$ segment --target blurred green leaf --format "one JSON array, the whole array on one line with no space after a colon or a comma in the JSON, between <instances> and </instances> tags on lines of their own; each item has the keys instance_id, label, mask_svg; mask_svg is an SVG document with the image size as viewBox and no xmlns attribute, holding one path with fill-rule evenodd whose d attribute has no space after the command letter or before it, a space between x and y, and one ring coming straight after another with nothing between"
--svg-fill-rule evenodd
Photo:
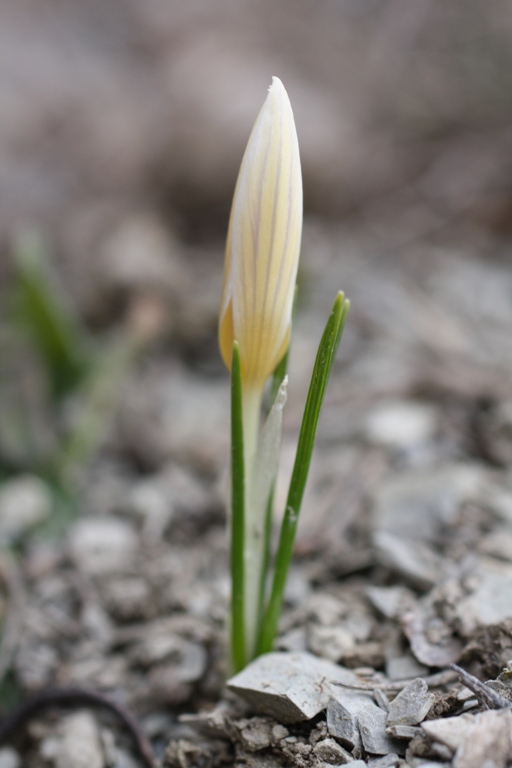
<instances>
[{"instance_id":1,"label":"blurred green leaf","mask_svg":"<svg viewBox=\"0 0 512 768\"><path fill-rule=\"evenodd\" d=\"M19 241L15 254L15 262L17 274L17 292L19 320L30 336L44 363L52 396L56 400L61 399L78 385L88 371L88 354L85 334L73 317L54 285L45 248L41 238L32 233L24 235Z\"/></svg>"}]
</instances>

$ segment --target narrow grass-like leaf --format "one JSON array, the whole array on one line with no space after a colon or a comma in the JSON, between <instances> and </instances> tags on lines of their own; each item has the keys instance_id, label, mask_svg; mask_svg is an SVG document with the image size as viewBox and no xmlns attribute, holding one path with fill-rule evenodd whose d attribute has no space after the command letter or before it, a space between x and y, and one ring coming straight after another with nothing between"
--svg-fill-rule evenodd
<instances>
[{"instance_id":1,"label":"narrow grass-like leaf","mask_svg":"<svg viewBox=\"0 0 512 768\"><path fill-rule=\"evenodd\" d=\"M263 621L258 647L259 654L272 650L282 606L287 575L292 555L301 504L306 484L319 416L328 380L336 352L342 333L349 307L349 302L345 300L343 292L339 292L335 301L318 349L302 422L297 450L278 547L275 564L272 590Z\"/></svg>"},{"instance_id":2,"label":"narrow grass-like leaf","mask_svg":"<svg viewBox=\"0 0 512 768\"><path fill-rule=\"evenodd\" d=\"M101 354L97 354L94 366L82 386L77 390L80 396L80 408L71 433L61 447L57 459L58 476L63 488L68 488L76 478L77 471L88 462L102 441L110 423L122 384L135 360L138 349L136 344L128 337L123 337L111 342Z\"/></svg>"},{"instance_id":3,"label":"narrow grass-like leaf","mask_svg":"<svg viewBox=\"0 0 512 768\"><path fill-rule=\"evenodd\" d=\"M236 340L233 345L231 376L231 479L232 483L231 496L231 612L230 631L231 661L234 672L238 672L246 665L245 618L245 574L244 555L245 533L245 482L244 449L242 410L242 384L239 348Z\"/></svg>"},{"instance_id":4,"label":"narrow grass-like leaf","mask_svg":"<svg viewBox=\"0 0 512 768\"><path fill-rule=\"evenodd\" d=\"M44 248L43 244L34 236L27 236L20 242L16 255L20 319L31 336L38 351L45 364L53 396L57 399L65 395L80 382L88 367L84 335L74 320L61 298L54 289L49 278Z\"/></svg>"}]
</instances>

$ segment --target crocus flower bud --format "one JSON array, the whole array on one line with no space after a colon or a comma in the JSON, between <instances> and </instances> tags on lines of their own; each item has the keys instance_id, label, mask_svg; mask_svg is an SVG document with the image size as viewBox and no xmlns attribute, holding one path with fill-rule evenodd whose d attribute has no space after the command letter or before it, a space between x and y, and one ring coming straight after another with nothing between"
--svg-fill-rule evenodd
<instances>
[{"instance_id":1,"label":"crocus flower bud","mask_svg":"<svg viewBox=\"0 0 512 768\"><path fill-rule=\"evenodd\" d=\"M287 93L281 81L274 77L265 102L254 125L242 162L234 195L228 232L219 331L219 343L224 362L230 369L234 339L239 343L243 386L252 389L260 390L285 353L289 343L293 298L297 272L302 228L302 186L299 150L293 114Z\"/></svg>"}]
</instances>

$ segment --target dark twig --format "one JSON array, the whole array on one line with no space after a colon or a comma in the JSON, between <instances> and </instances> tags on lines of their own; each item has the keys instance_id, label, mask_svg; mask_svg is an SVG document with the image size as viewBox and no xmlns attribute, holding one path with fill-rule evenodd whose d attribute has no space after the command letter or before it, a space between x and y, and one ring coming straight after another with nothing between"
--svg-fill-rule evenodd
<instances>
[{"instance_id":1,"label":"dark twig","mask_svg":"<svg viewBox=\"0 0 512 768\"><path fill-rule=\"evenodd\" d=\"M3 550L0 556L0 580L4 583L7 594L7 601L6 614L2 628L2 635L0 643L0 682L3 678L10 666L18 644L18 639L20 634L21 614L24 598L23 580L19 569L14 559L7 550Z\"/></svg>"},{"instance_id":2,"label":"dark twig","mask_svg":"<svg viewBox=\"0 0 512 768\"><path fill-rule=\"evenodd\" d=\"M451 663L451 668L456 672L459 678L464 685L475 694L479 701L488 709L501 709L512 708L512 702L502 696L489 686L456 665Z\"/></svg>"},{"instance_id":3,"label":"dark twig","mask_svg":"<svg viewBox=\"0 0 512 768\"><path fill-rule=\"evenodd\" d=\"M389 681L379 682L370 680L366 681L362 680L356 683L351 683L332 680L330 682L335 685L353 690L371 691L380 690L387 692L399 692L403 689L416 678L409 678L399 681ZM431 687L440 687L453 682L456 678L455 672L449 669L445 669L440 672L421 678Z\"/></svg>"},{"instance_id":4,"label":"dark twig","mask_svg":"<svg viewBox=\"0 0 512 768\"><path fill-rule=\"evenodd\" d=\"M135 719L123 706L101 693L78 687L71 687L67 688L49 688L41 691L23 703L16 709L0 720L0 744L7 742L11 739L15 732L27 724L35 715L48 708L59 706L77 706L88 705L93 707L106 709L115 714L130 733L138 756L142 761L144 768L154 768L155 761L151 745Z\"/></svg>"}]
</instances>

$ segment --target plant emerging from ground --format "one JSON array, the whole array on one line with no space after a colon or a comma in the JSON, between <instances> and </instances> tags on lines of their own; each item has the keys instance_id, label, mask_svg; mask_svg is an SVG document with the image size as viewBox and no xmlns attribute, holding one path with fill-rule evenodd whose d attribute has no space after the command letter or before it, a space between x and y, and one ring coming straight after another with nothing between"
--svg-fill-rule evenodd
<instances>
[{"instance_id":1,"label":"plant emerging from ground","mask_svg":"<svg viewBox=\"0 0 512 768\"><path fill-rule=\"evenodd\" d=\"M275 554L271 584L269 579L273 497L287 384L286 372L302 227L302 187L299 148L291 104L279 78L274 78L267 97L254 126L243 158L234 195L228 232L219 328L219 344L224 361L231 373L231 579L230 642L231 664L234 671L240 670L253 658L272 649L282 607L286 580L321 407L328 379L350 304L339 291L320 342L307 398L278 546ZM263 391L271 376L272 405L264 425L260 426Z\"/></svg>"}]
</instances>

